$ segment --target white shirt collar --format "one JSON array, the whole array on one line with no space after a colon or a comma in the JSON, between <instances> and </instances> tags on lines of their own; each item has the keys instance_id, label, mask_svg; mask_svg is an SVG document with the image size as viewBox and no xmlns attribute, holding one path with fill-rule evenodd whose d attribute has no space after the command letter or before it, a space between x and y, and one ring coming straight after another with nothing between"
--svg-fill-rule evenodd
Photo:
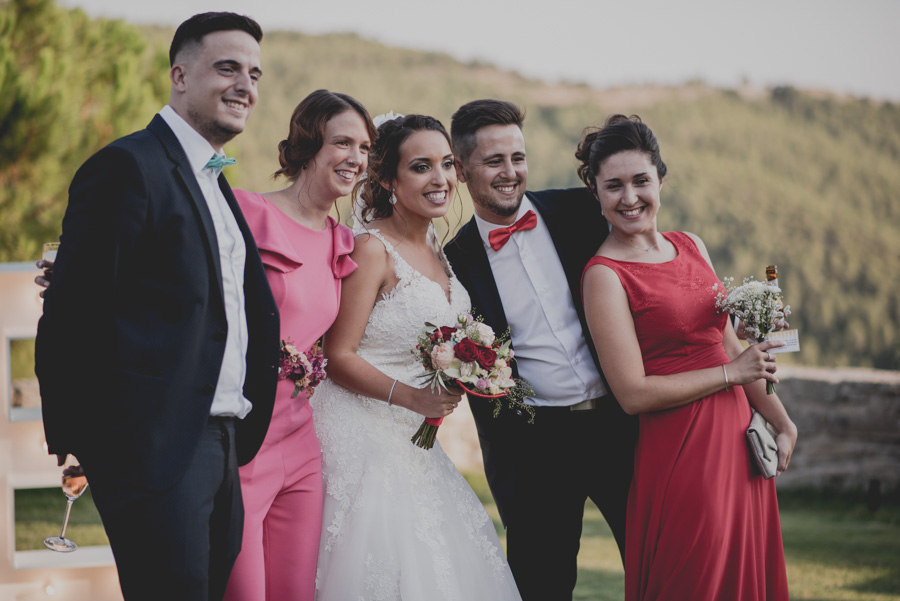
<instances>
[{"instance_id":1,"label":"white shirt collar","mask_svg":"<svg viewBox=\"0 0 900 601\"><path fill-rule=\"evenodd\" d=\"M474 215L481 239L486 249L491 249L489 242L489 235L491 231L505 226L492 223L485 220L476 214ZM527 195L524 195L517 214L513 222L517 221L528 211L533 209L533 205Z\"/></svg>"},{"instance_id":2,"label":"white shirt collar","mask_svg":"<svg viewBox=\"0 0 900 601\"><path fill-rule=\"evenodd\" d=\"M203 171L205 166L215 153L224 157L224 153L217 152L206 139L189 124L168 105L159 110L159 115L163 118L172 130L186 154L194 174L199 177Z\"/></svg>"}]
</instances>

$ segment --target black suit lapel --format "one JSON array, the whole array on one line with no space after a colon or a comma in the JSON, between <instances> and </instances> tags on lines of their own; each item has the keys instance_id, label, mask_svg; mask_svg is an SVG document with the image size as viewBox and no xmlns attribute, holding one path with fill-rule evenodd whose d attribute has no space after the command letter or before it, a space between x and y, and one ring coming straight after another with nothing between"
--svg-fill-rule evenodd
<instances>
[{"instance_id":1,"label":"black suit lapel","mask_svg":"<svg viewBox=\"0 0 900 601\"><path fill-rule=\"evenodd\" d=\"M567 280L576 307L580 306L580 281L581 271L578 267L578 262L574 255L577 242L568 230L566 220L559 218L558 203L546 202L539 193L529 193L528 196L545 223L552 240Z\"/></svg>"},{"instance_id":2,"label":"black suit lapel","mask_svg":"<svg viewBox=\"0 0 900 601\"><path fill-rule=\"evenodd\" d=\"M448 244L447 253L457 276L469 293L473 306L473 311L499 334L508 329L508 323L486 252L474 218L462 228L458 236Z\"/></svg>"},{"instance_id":3,"label":"black suit lapel","mask_svg":"<svg viewBox=\"0 0 900 601\"><path fill-rule=\"evenodd\" d=\"M249 227L237 202L224 174L220 174L218 180L218 184L229 207L233 214L244 239L247 250L246 255L247 268L245 270L249 269L250 263L252 261L259 263L259 267L263 270L261 260L258 260L259 253L252 232Z\"/></svg>"},{"instance_id":4,"label":"black suit lapel","mask_svg":"<svg viewBox=\"0 0 900 601\"><path fill-rule=\"evenodd\" d=\"M573 303L581 323L584 336L596 366L608 389L608 384L602 372L586 319L581 292L581 280L584 267L608 235L608 226L598 204L587 187L564 190L550 190L538 192L528 192L529 198L546 223L564 271Z\"/></svg>"},{"instance_id":5,"label":"black suit lapel","mask_svg":"<svg viewBox=\"0 0 900 601\"><path fill-rule=\"evenodd\" d=\"M593 198L587 188L562 191L553 190L538 192L528 192L528 196L546 224L563 268L575 306L580 316L584 315L581 297L581 279L584 267L606 236L607 229L605 220L600 213L599 204Z\"/></svg>"},{"instance_id":6,"label":"black suit lapel","mask_svg":"<svg viewBox=\"0 0 900 601\"><path fill-rule=\"evenodd\" d=\"M221 297L224 298L219 251L215 227L206 200L201 191L186 155L176 136L162 117L156 115L147 128L159 138L174 166L174 175L181 183L202 225L208 256L213 266L215 280Z\"/></svg>"},{"instance_id":7,"label":"black suit lapel","mask_svg":"<svg viewBox=\"0 0 900 601\"><path fill-rule=\"evenodd\" d=\"M219 187L224 197L236 220L240 230L246 242L253 240L252 235L240 209L224 174L220 174L217 181Z\"/></svg>"}]
</instances>

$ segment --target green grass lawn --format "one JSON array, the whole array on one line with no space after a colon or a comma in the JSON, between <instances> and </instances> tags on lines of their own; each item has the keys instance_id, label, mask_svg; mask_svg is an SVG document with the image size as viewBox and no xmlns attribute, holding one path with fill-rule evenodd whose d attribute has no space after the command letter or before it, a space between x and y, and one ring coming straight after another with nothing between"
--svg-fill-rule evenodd
<instances>
[{"instance_id":1,"label":"green grass lawn","mask_svg":"<svg viewBox=\"0 0 900 601\"><path fill-rule=\"evenodd\" d=\"M860 494L806 492L780 492L779 497L791 600L799 601L900 601L900 498L896 495L888 500L873 514L866 507ZM623 571L618 551L610 531L598 510L589 502L586 507L575 599L579 601L620 601L623 597ZM15 492L16 550L40 549L45 536L59 534L66 501L58 488L49 489L19 490ZM88 489L84 496L75 502L67 535L81 546L106 545L106 538ZM483 474L468 474L467 478L493 518L503 544L505 538Z\"/></svg>"},{"instance_id":2,"label":"green grass lawn","mask_svg":"<svg viewBox=\"0 0 900 601\"><path fill-rule=\"evenodd\" d=\"M861 495L798 492L779 494L779 500L791 598L795 600L820 601L877 601L900 600L900 501L896 495L873 514L866 507Z\"/></svg>"},{"instance_id":3,"label":"green grass lawn","mask_svg":"<svg viewBox=\"0 0 900 601\"><path fill-rule=\"evenodd\" d=\"M866 507L861 495L838 493L802 491L778 493L791 599L797 601L900 601L900 498L890 498L873 515ZM578 559L578 581L574 596L576 601L621 601L623 597L623 569L615 541L600 512L589 502L586 506L581 548ZM468 474L467 478L493 518L504 545L504 534L483 475Z\"/></svg>"}]
</instances>

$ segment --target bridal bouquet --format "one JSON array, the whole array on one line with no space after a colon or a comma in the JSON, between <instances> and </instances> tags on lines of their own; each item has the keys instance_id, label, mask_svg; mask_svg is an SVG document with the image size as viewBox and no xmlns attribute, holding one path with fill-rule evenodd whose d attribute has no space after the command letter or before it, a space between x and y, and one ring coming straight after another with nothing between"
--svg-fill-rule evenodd
<instances>
[{"instance_id":1,"label":"bridal bouquet","mask_svg":"<svg viewBox=\"0 0 900 601\"><path fill-rule=\"evenodd\" d=\"M716 306L719 312L725 312L740 318L746 330L760 342L764 340L767 333L773 331L784 318L791 314L790 307L782 304L781 289L777 286L751 278L745 278L740 286L733 286L734 278L723 278L724 291L720 290L718 283L713 285L713 289L716 293ZM775 392L774 384L767 381L767 394Z\"/></svg>"},{"instance_id":2,"label":"bridal bouquet","mask_svg":"<svg viewBox=\"0 0 900 601\"><path fill-rule=\"evenodd\" d=\"M279 363L278 380L288 379L293 381L295 386L291 398L295 398L300 392L306 392L309 399L313 396L314 388L326 377L325 368L327 361L323 355L319 340L305 353L300 352L293 344L289 337L287 341L281 340Z\"/></svg>"},{"instance_id":3,"label":"bridal bouquet","mask_svg":"<svg viewBox=\"0 0 900 601\"><path fill-rule=\"evenodd\" d=\"M493 400L495 417L503 405L500 399L506 398L510 407L516 406L529 414L529 423L533 422L534 409L524 403L524 399L534 392L522 379L513 379L511 364L514 354L507 334L497 337L491 328L468 314L461 314L453 326L439 326L429 323L419 332L416 347L412 350L427 372L423 377L433 390L447 389L448 385L457 385L470 395ZM411 440L419 446L428 449L432 448L442 418L426 418Z\"/></svg>"}]
</instances>

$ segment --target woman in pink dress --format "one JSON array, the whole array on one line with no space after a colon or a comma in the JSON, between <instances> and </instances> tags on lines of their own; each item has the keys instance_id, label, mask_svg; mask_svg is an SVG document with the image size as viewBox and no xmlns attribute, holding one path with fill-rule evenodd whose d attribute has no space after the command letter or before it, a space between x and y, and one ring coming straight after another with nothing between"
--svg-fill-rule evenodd
<instances>
[{"instance_id":1,"label":"woman in pink dress","mask_svg":"<svg viewBox=\"0 0 900 601\"><path fill-rule=\"evenodd\" d=\"M281 169L275 174L286 176L292 183L282 190L260 194L233 190L256 241L281 318L281 338L303 353L312 347L330 327L338 312L342 279L357 267L348 254L354 249L352 232L327 215L337 199L350 193L360 176L366 172L369 148L375 137L375 128L367 111L358 101L346 95L318 89L301 102L292 115L288 137L279 144ZM225 597L226 601L261 601L269 599L313 600L316 566L322 519L323 486L320 445L315 432L309 400L312 390L295 391L294 381L282 378L278 383L275 403L264 442L253 460L239 468L245 514L242 549L233 568ZM269 420L269 416L251 412L246 419Z\"/></svg>"},{"instance_id":2,"label":"woman in pink dress","mask_svg":"<svg viewBox=\"0 0 900 601\"><path fill-rule=\"evenodd\" d=\"M775 356L768 351L781 343L763 342L744 349L724 314L716 312L714 284L719 284L703 242L695 235L682 232L659 233L655 227L665 169L654 134L639 118L614 115L602 129L587 130L576 154L582 163L578 173L599 200L611 232L583 273L583 291L587 319L604 373L624 410L640 417L634 477L629 494L625 552L625 597L627 601L674 600L742 600L789 599L774 479L766 480L751 467L745 436L753 405L777 430L778 471L786 470L798 433L777 395L766 395L765 380L777 382Z\"/></svg>"}]
</instances>

